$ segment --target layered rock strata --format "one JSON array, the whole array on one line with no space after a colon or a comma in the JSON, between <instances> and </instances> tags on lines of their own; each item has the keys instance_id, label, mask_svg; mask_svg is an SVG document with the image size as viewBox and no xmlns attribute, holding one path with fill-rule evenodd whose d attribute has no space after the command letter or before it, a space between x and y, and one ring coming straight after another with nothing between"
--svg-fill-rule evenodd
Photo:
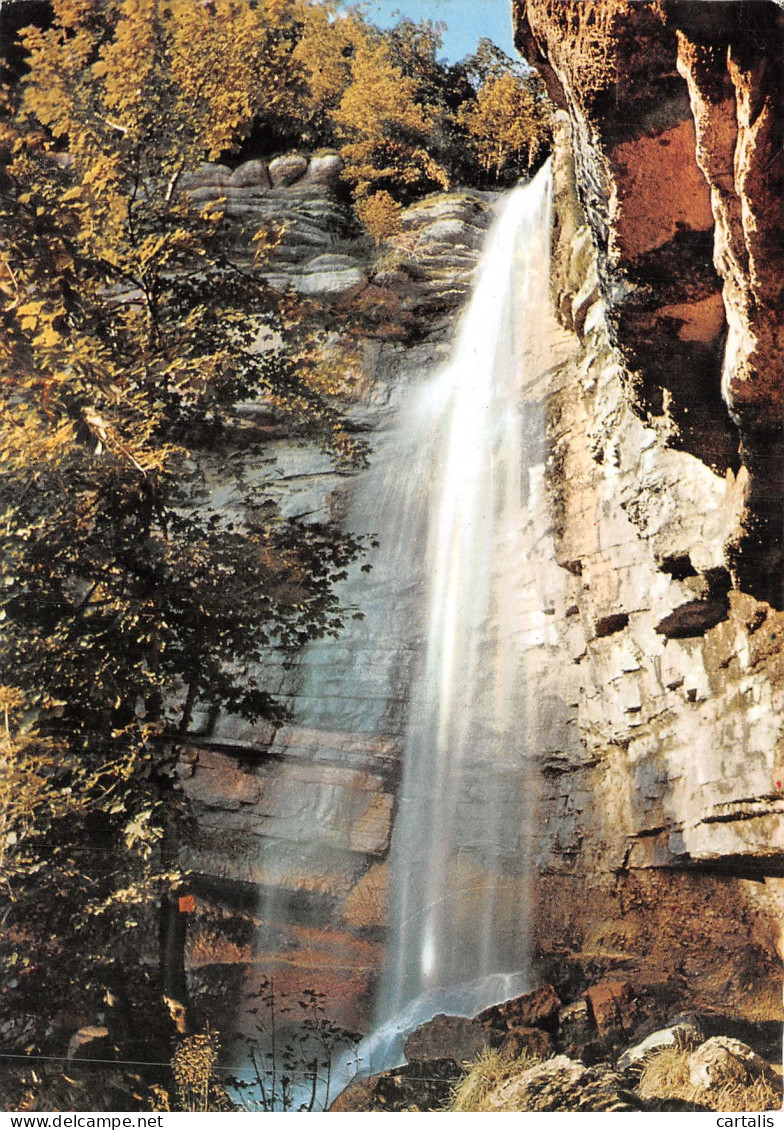
<instances>
[{"instance_id":1,"label":"layered rock strata","mask_svg":"<svg viewBox=\"0 0 784 1130\"><path fill-rule=\"evenodd\" d=\"M273 653L263 671L237 671L238 680L252 674L293 709L294 722L284 726L254 725L204 709L195 719L198 738L179 763L179 780L192 822L180 856L196 898L187 952L191 986L205 1010L227 1029L252 1032L251 1002L262 977L272 977L285 1006L312 989L322 994L330 1019L346 1028L364 1030L371 1024L372 986L381 966L387 918L387 855L399 779L404 688L410 681L411 648L394 644L405 620L399 613L411 580L375 569L365 576L361 561L352 569L344 595L349 604L360 598L366 621L350 621L340 638L314 642L293 670ZM318 295L354 329L351 418L378 449L409 385L445 359L457 309L466 296L491 214L492 195L464 191L432 197L402 212L400 231L377 251L355 237L352 245L362 282L347 289L335 278ZM235 428L218 450L188 464L190 501L224 524L244 522L248 495L256 489L285 516L308 514L312 521L346 520L352 528L377 519L352 512L355 485L317 446L276 427L262 403L237 405ZM299 164L290 157L278 165L249 161L232 172L207 165L184 186L194 203L227 208L236 255L249 256L253 229L272 216L290 229L284 253L261 268L270 282L302 291L330 240L339 249L349 217L333 177L340 170L333 162L315 188L307 183L317 159ZM334 345L344 371L349 365L336 332ZM377 605L391 610L381 624L372 609Z\"/></svg>"},{"instance_id":2,"label":"layered rock strata","mask_svg":"<svg viewBox=\"0 0 784 1130\"><path fill-rule=\"evenodd\" d=\"M540 954L553 970L634 970L638 978L675 984L686 997L762 1017L780 1014L784 849L784 618L780 610L781 477L778 457L781 414L781 183L779 39L783 16L772 4L726 5L529 0L515 6L519 45L544 67L561 106L556 179L554 298L561 322L575 334L575 354L531 405L547 419L547 458L540 468L539 503L531 509L526 577L532 719L528 741L542 768L535 845L538 869L535 922Z\"/></svg>"},{"instance_id":3,"label":"layered rock strata","mask_svg":"<svg viewBox=\"0 0 784 1130\"><path fill-rule=\"evenodd\" d=\"M784 13L769 0L728 4L674 0L664 2L515 0L517 39L524 54L543 65L553 96L570 112L579 192L596 243L598 274L612 341L621 350L633 390L630 401L642 414L666 415L675 425L671 441L719 470L737 469L739 457L751 472L745 530L730 556L748 588L780 607L782 602L780 484L782 480L781 434L784 357L780 312L784 282L782 120L784 77L781 66Z\"/></svg>"}]
</instances>

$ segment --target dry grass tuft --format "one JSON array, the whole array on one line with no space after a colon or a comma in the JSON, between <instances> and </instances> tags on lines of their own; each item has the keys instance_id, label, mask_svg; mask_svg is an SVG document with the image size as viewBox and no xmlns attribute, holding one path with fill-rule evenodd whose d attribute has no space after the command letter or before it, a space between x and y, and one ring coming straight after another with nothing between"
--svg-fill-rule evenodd
<instances>
[{"instance_id":1,"label":"dry grass tuft","mask_svg":"<svg viewBox=\"0 0 784 1130\"><path fill-rule=\"evenodd\" d=\"M485 1049L472 1063L468 1072L453 1089L448 1108L452 1112L478 1112L487 1110L486 1102L487 1096L507 1080L539 1062L538 1058L525 1053L518 1057L505 1055L494 1049Z\"/></svg>"},{"instance_id":2,"label":"dry grass tuft","mask_svg":"<svg viewBox=\"0 0 784 1130\"><path fill-rule=\"evenodd\" d=\"M707 1089L695 1087L691 1084L688 1063L690 1052L689 1048L665 1047L645 1062L637 1091L642 1099L674 1099L699 1104L717 1112L761 1112L781 1109L782 1101L781 1091L772 1080L758 1079L749 1084L733 1083L720 1088Z\"/></svg>"}]
</instances>

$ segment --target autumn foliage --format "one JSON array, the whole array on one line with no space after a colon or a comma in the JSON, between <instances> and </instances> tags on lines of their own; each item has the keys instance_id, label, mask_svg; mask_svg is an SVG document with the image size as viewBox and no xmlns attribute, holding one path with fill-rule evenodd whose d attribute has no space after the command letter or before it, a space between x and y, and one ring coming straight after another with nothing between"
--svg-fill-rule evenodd
<instances>
[{"instance_id":1,"label":"autumn foliage","mask_svg":"<svg viewBox=\"0 0 784 1130\"><path fill-rule=\"evenodd\" d=\"M309 639L340 630L344 616L333 587L361 547L334 526L284 517L267 496L265 482L240 483L241 502L230 515L204 503L204 456L229 437L236 403L255 398L277 419L320 443L340 465L363 457L341 412L318 310L268 286L262 265L280 234L264 228L257 233L258 269L239 267L228 258L221 206L192 207L181 183L203 161L272 153L291 145L339 145L358 215L378 242L394 231L402 205L469 172L486 185L517 176L536 160L547 130L542 100L526 77L440 64L435 30L406 22L389 34L313 0L52 0L52 26L23 31L28 71L3 89L0 129L0 601L0 855L6 944L0 959L13 988L4 999L13 1019L8 1040L21 1039L41 1000L77 996L93 1009L138 958L139 936L161 908L162 967L171 961L171 908L176 907L178 808L173 766L199 711L225 710L252 720L285 713L256 671L271 648L288 657ZM182 992L182 970L148 971L149 992L158 999Z\"/></svg>"},{"instance_id":2,"label":"autumn foliage","mask_svg":"<svg viewBox=\"0 0 784 1130\"><path fill-rule=\"evenodd\" d=\"M52 28L25 32L30 72L20 87L4 93L8 110L0 142L7 155L0 205L2 265L0 552L2 641L0 845L7 924L40 931L44 952L12 947L4 956L17 971L17 1012L24 1015L28 981L44 999L46 975L66 994L78 963L81 994L101 996L100 969L126 960L131 937L157 900L169 907L177 888L177 807L172 768L197 707L229 710L250 719L280 715L281 709L256 675L237 680L237 664L253 669L272 646L291 653L308 638L339 630L342 616L333 587L358 547L334 527L283 518L266 498L263 482L247 490L232 516L199 503L200 456L226 434L236 401L253 396L322 443L341 461L358 456L320 367L319 327L297 300L270 290L259 271L241 270L225 258L221 210L195 212L177 185L184 171L239 144L251 125L270 55L270 38L258 40L260 13L238 0L196 6L188 0L56 0ZM262 257L276 233L261 231L256 242ZM276 336L287 346L258 348Z\"/></svg>"}]
</instances>

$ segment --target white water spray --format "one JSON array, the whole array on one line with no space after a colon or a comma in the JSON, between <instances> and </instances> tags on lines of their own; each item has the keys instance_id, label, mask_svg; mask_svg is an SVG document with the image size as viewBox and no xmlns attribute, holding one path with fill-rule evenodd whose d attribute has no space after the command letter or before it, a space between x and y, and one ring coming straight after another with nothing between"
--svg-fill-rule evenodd
<instances>
[{"instance_id":1,"label":"white water spray","mask_svg":"<svg viewBox=\"0 0 784 1130\"><path fill-rule=\"evenodd\" d=\"M428 469L429 511L426 563L427 587L423 667L410 696L404 771L392 847L393 912L389 960L380 998L379 1023L397 1028L396 1016L437 1012L448 993L453 1011L472 1012L509 992L511 975L519 992L528 978L526 823L533 781L527 765L526 681L521 641L520 574L530 466L540 458L530 450L533 429L522 405L522 387L549 367L543 327L550 323L549 270L551 176L548 164L532 182L511 192L490 233L469 306L461 323L451 363L424 388L406 425L417 438L417 446L432 451L419 470Z\"/></svg>"}]
</instances>

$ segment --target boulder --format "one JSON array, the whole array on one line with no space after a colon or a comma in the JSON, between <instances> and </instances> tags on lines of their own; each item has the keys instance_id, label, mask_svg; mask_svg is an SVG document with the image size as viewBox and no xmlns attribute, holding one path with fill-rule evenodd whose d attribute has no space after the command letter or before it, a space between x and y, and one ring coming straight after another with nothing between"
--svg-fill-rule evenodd
<instances>
[{"instance_id":1,"label":"boulder","mask_svg":"<svg viewBox=\"0 0 784 1130\"><path fill-rule=\"evenodd\" d=\"M490 1045L490 1035L487 1029L476 1020L465 1017L439 1014L421 1025L407 1037L404 1047L404 1052L408 1062L448 1058L458 1063L464 1063L472 1060Z\"/></svg>"},{"instance_id":2,"label":"boulder","mask_svg":"<svg viewBox=\"0 0 784 1130\"><path fill-rule=\"evenodd\" d=\"M498 1112L526 1111L535 1112L558 1111L567 1112L604 1111L630 1112L641 1109L641 1104L632 1094L624 1089L620 1076L606 1065L587 1066L560 1054L545 1062L526 1069L502 1084L487 1096L485 1109Z\"/></svg>"},{"instance_id":3,"label":"boulder","mask_svg":"<svg viewBox=\"0 0 784 1130\"><path fill-rule=\"evenodd\" d=\"M332 188L338 186L344 165L342 158L336 152L313 157L299 183L303 185L319 185Z\"/></svg>"},{"instance_id":4,"label":"boulder","mask_svg":"<svg viewBox=\"0 0 784 1130\"><path fill-rule=\"evenodd\" d=\"M637 1017L637 1009L634 991L629 982L605 979L588 989L584 996L587 1001L600 1036L605 1037L633 1031Z\"/></svg>"},{"instance_id":5,"label":"boulder","mask_svg":"<svg viewBox=\"0 0 784 1130\"><path fill-rule=\"evenodd\" d=\"M640 1042L624 1050L617 1062L617 1069L622 1071L641 1065L651 1054L666 1047L696 1045L704 1038L698 1023L687 1018L675 1018L669 1025L648 1035Z\"/></svg>"},{"instance_id":6,"label":"boulder","mask_svg":"<svg viewBox=\"0 0 784 1130\"><path fill-rule=\"evenodd\" d=\"M265 189L270 189L271 183L267 163L259 159L253 159L240 164L232 173L227 183L236 187L251 187Z\"/></svg>"},{"instance_id":7,"label":"boulder","mask_svg":"<svg viewBox=\"0 0 784 1130\"><path fill-rule=\"evenodd\" d=\"M183 178L184 185L189 189L195 189L226 184L232 176L232 171L227 165L205 162L197 169Z\"/></svg>"},{"instance_id":8,"label":"boulder","mask_svg":"<svg viewBox=\"0 0 784 1130\"><path fill-rule=\"evenodd\" d=\"M300 180L308 169L308 160L303 156L292 153L275 158L269 164L268 169L271 186L275 188L286 187Z\"/></svg>"},{"instance_id":9,"label":"boulder","mask_svg":"<svg viewBox=\"0 0 784 1130\"><path fill-rule=\"evenodd\" d=\"M553 985L546 984L528 993L486 1009L478 1015L477 1019L488 1027L507 1031L528 1027L551 1028L555 1026L562 1003Z\"/></svg>"},{"instance_id":10,"label":"boulder","mask_svg":"<svg viewBox=\"0 0 784 1130\"><path fill-rule=\"evenodd\" d=\"M353 1080L334 1101L329 1108L330 1113L342 1112L349 1113L382 1111L389 1112L435 1111L442 1110L460 1076L460 1071L453 1059L438 1059L426 1061L420 1061L365 1078Z\"/></svg>"},{"instance_id":11,"label":"boulder","mask_svg":"<svg viewBox=\"0 0 784 1130\"><path fill-rule=\"evenodd\" d=\"M747 1045L731 1037L717 1036L709 1039L690 1055L688 1063L691 1084L696 1088L707 1090L735 1084L749 1084L758 1079L769 1079L773 1077L773 1069Z\"/></svg>"}]
</instances>

